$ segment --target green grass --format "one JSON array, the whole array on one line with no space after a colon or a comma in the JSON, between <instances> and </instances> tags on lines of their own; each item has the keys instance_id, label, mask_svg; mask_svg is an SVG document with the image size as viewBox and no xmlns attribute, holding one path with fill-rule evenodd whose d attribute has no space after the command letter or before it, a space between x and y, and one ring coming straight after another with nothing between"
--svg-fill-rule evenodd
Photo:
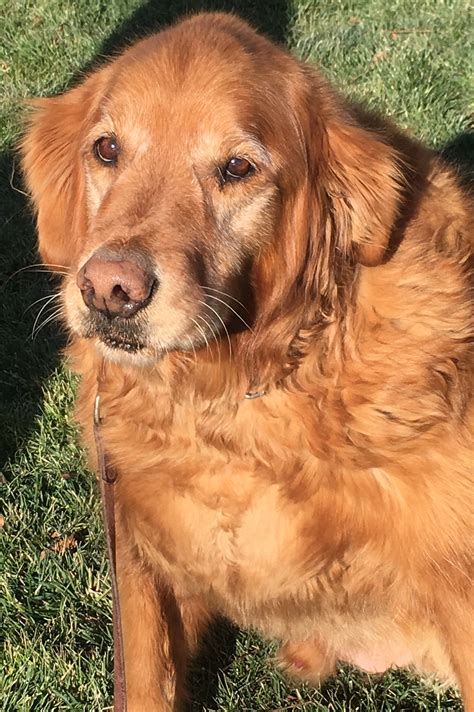
<instances>
[{"instance_id":1,"label":"green grass","mask_svg":"<svg viewBox=\"0 0 474 712\"><path fill-rule=\"evenodd\" d=\"M58 356L64 337L53 324L46 325L33 340L30 333L42 302L29 309L34 301L48 294L56 286L42 274L25 270L6 280L23 266L36 262L33 224L24 198L13 149L21 127L21 102L25 97L62 91L99 57L191 8L235 8L280 42L286 41L299 56L318 63L348 93L391 114L400 123L438 148L466 129L470 108L468 3L463 0L380 0L351 2L320 0L206 2L119 0L0 0L0 173L2 184L0 199L0 468L2 474L3 508L1 604L5 644L1 698L4 711L104 710L110 697L111 652L109 587L95 483L84 464L71 414L75 382L62 368ZM269 661L275 649L252 634L240 633L223 624L213 632L192 676L192 709L237 712L264 710L367 711L461 710L460 702L454 693L439 695L403 671L374 680L345 668L321 690L294 687L276 672Z\"/></svg>"}]
</instances>

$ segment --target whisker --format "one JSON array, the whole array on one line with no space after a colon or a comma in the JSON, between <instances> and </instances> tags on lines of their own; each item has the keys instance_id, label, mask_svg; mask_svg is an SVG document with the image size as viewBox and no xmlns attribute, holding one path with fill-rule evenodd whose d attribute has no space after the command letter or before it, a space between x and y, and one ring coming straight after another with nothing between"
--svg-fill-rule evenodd
<instances>
[{"instance_id":1,"label":"whisker","mask_svg":"<svg viewBox=\"0 0 474 712\"><path fill-rule=\"evenodd\" d=\"M54 272L48 268L29 268L28 271L31 272L43 274L57 275L70 276L70 273L68 272L55 269Z\"/></svg>"},{"instance_id":2,"label":"whisker","mask_svg":"<svg viewBox=\"0 0 474 712\"><path fill-rule=\"evenodd\" d=\"M56 321L63 311L61 309L55 312L54 312L46 319L43 322L37 329L35 333L32 337L33 341L37 337L40 331L51 322Z\"/></svg>"},{"instance_id":3,"label":"whisker","mask_svg":"<svg viewBox=\"0 0 474 712\"><path fill-rule=\"evenodd\" d=\"M238 304L248 313L249 310L247 308L243 303L228 293L225 292L214 288L202 285L199 285L202 289L210 291L213 291L222 295L223 296L227 297Z\"/></svg>"},{"instance_id":4,"label":"whisker","mask_svg":"<svg viewBox=\"0 0 474 712\"><path fill-rule=\"evenodd\" d=\"M230 336L227 327L225 323L221 317L218 312L205 302L201 300L199 300L199 304L200 303L212 311L217 317L221 323L224 329L227 339L229 347L229 357L231 360L232 356L232 349Z\"/></svg>"},{"instance_id":5,"label":"whisker","mask_svg":"<svg viewBox=\"0 0 474 712\"><path fill-rule=\"evenodd\" d=\"M220 368L221 360L220 339L218 338L219 336L214 329L214 324L212 321L209 323L206 318L202 316L197 314L196 317L205 323L206 327L211 331L214 340L217 346L218 356L218 365Z\"/></svg>"},{"instance_id":6,"label":"whisker","mask_svg":"<svg viewBox=\"0 0 474 712\"><path fill-rule=\"evenodd\" d=\"M61 296L58 292L54 294L45 296L40 298L36 300L25 309L23 313L23 316L33 307L40 302L47 300L49 300L48 303L60 297Z\"/></svg>"},{"instance_id":7,"label":"whisker","mask_svg":"<svg viewBox=\"0 0 474 712\"><path fill-rule=\"evenodd\" d=\"M35 318L32 329L32 338L34 335L36 326L42 315L45 310L46 309L50 308L51 303L61 296L60 293L56 293L47 296L49 298L43 298L34 302L31 306L26 309L24 313L39 301L43 301L46 299L45 303L41 307L38 313ZM62 310L63 305L59 306Z\"/></svg>"},{"instance_id":8,"label":"whisker","mask_svg":"<svg viewBox=\"0 0 474 712\"><path fill-rule=\"evenodd\" d=\"M31 198L31 195L28 193L15 186L13 182L15 175L15 170L16 166L14 161L12 164L12 169L10 174L9 183L12 190L28 198Z\"/></svg>"},{"instance_id":9,"label":"whisker","mask_svg":"<svg viewBox=\"0 0 474 712\"><path fill-rule=\"evenodd\" d=\"M63 270L68 273L70 272L70 268L65 265L53 263L46 263L40 262L42 263L33 263L20 268L13 274L34 268L42 268L50 270L53 268Z\"/></svg>"},{"instance_id":10,"label":"whisker","mask_svg":"<svg viewBox=\"0 0 474 712\"><path fill-rule=\"evenodd\" d=\"M23 269L27 269L31 267L57 268L64 270L69 273L70 272L70 268L69 266L57 263L49 263L42 262L38 263L33 263L24 267Z\"/></svg>"},{"instance_id":11,"label":"whisker","mask_svg":"<svg viewBox=\"0 0 474 712\"><path fill-rule=\"evenodd\" d=\"M193 343L190 337L188 336L187 338L189 343L190 343L194 356L194 363L196 367L197 365L197 358L195 348Z\"/></svg>"},{"instance_id":12,"label":"whisker","mask_svg":"<svg viewBox=\"0 0 474 712\"><path fill-rule=\"evenodd\" d=\"M223 300L213 295L208 294L208 297L218 301L223 304L234 313L251 332L253 331L249 324L248 324L234 308L228 304Z\"/></svg>"},{"instance_id":13,"label":"whisker","mask_svg":"<svg viewBox=\"0 0 474 712\"><path fill-rule=\"evenodd\" d=\"M206 335L204 331L200 325L198 324L194 318L191 318L192 321L201 334L204 340L207 349L209 352L209 343Z\"/></svg>"},{"instance_id":14,"label":"whisker","mask_svg":"<svg viewBox=\"0 0 474 712\"><path fill-rule=\"evenodd\" d=\"M196 317L197 318L204 322L205 325L209 330L212 334L214 340L218 341L218 338L219 334L214 329L214 324L211 320L210 324L202 315L197 314Z\"/></svg>"},{"instance_id":15,"label":"whisker","mask_svg":"<svg viewBox=\"0 0 474 712\"><path fill-rule=\"evenodd\" d=\"M6 280L2 286L3 289L9 282L12 279L19 274L26 271L37 273L60 274L64 276L69 276L70 272L67 266L62 265L58 265L43 263L38 263L23 267L17 270L10 275ZM50 268L55 268L53 273Z\"/></svg>"},{"instance_id":16,"label":"whisker","mask_svg":"<svg viewBox=\"0 0 474 712\"><path fill-rule=\"evenodd\" d=\"M38 327L32 334L31 339L35 339L39 332L49 323L57 318L63 311L63 307L61 306L50 314Z\"/></svg>"},{"instance_id":17,"label":"whisker","mask_svg":"<svg viewBox=\"0 0 474 712\"><path fill-rule=\"evenodd\" d=\"M36 326L40 319L45 309L49 306L51 300L42 305L42 306L35 318L33 325L31 334L32 338L34 338L35 330ZM52 296L54 295L49 295Z\"/></svg>"}]
</instances>

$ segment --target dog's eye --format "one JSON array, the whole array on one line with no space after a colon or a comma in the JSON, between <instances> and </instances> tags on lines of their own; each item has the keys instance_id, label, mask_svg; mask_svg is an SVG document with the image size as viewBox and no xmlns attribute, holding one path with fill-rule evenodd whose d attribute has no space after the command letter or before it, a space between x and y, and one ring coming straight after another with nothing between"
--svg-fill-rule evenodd
<instances>
[{"instance_id":1,"label":"dog's eye","mask_svg":"<svg viewBox=\"0 0 474 712\"><path fill-rule=\"evenodd\" d=\"M113 135L109 136L104 136L98 139L94 144L94 153L100 162L107 165L114 165L117 161L120 150L117 138Z\"/></svg>"},{"instance_id":2,"label":"dog's eye","mask_svg":"<svg viewBox=\"0 0 474 712\"><path fill-rule=\"evenodd\" d=\"M221 173L224 182L229 181L235 181L246 177L253 173L254 169L253 165L247 159L239 157L232 157L226 165L224 169Z\"/></svg>"}]
</instances>

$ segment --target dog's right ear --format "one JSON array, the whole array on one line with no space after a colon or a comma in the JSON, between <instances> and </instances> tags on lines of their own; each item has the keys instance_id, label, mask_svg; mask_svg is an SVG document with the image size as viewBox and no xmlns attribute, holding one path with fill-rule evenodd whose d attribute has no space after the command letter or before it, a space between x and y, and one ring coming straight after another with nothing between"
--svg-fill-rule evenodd
<instances>
[{"instance_id":1,"label":"dog's right ear","mask_svg":"<svg viewBox=\"0 0 474 712\"><path fill-rule=\"evenodd\" d=\"M87 227L84 175L82 165L83 143L104 93L110 69L106 67L91 75L85 82L60 96L38 99L31 101L31 111L20 147L22 162L27 188L36 210L39 241L39 251L43 262L53 270L70 266L77 250L81 236L85 235Z\"/></svg>"}]
</instances>

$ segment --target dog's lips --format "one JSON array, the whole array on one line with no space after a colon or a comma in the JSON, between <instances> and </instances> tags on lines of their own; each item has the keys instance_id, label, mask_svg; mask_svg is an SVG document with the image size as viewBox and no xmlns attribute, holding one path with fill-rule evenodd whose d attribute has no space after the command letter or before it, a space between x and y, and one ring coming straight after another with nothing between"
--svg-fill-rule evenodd
<instances>
[{"instance_id":1,"label":"dog's lips","mask_svg":"<svg viewBox=\"0 0 474 712\"><path fill-rule=\"evenodd\" d=\"M125 339L117 338L110 336L101 336L100 341L110 348L116 350L122 350L128 353L135 353L145 348L145 345L139 342L133 341L126 341Z\"/></svg>"},{"instance_id":2,"label":"dog's lips","mask_svg":"<svg viewBox=\"0 0 474 712\"><path fill-rule=\"evenodd\" d=\"M137 353L143 350L147 347L146 329L134 320L121 320L119 319L111 320L103 314L95 313L91 314L87 313L83 319L81 332L83 337L95 339L108 348L117 352L125 352L131 354Z\"/></svg>"}]
</instances>

